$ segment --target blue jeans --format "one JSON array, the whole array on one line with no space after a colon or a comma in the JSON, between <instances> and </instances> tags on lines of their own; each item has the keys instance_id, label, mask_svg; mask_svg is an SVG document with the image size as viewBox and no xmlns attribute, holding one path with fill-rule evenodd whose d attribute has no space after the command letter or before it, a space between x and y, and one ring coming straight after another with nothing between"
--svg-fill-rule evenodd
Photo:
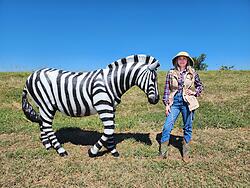
<instances>
[{"instance_id":1,"label":"blue jeans","mask_svg":"<svg viewBox=\"0 0 250 188\"><path fill-rule=\"evenodd\" d=\"M182 113L184 128L183 126L184 135L184 139L186 143L189 143L192 137L192 125L194 113L194 111L191 112L188 107L187 103L185 102L183 98L182 93L178 92L177 92L174 97L172 106L171 107L171 111L166 118L166 119L165 123L163 127L162 134L161 143L168 141L169 141L170 138L170 134L174 126L174 124L180 113L181 112Z\"/></svg>"}]
</instances>

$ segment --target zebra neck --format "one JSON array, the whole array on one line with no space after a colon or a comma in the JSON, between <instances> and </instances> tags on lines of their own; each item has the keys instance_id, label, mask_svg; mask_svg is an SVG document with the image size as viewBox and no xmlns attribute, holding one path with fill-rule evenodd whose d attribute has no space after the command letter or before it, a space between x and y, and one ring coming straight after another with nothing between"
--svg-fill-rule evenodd
<instances>
[{"instance_id":1,"label":"zebra neck","mask_svg":"<svg viewBox=\"0 0 250 188\"><path fill-rule=\"evenodd\" d=\"M138 77L139 74L140 76L141 69L143 65L142 65L135 62L133 63L127 64L125 63L119 66L111 67L110 66L107 70L106 68L106 79L109 91L109 92L113 97L115 101L119 104L121 100L122 95L137 83Z\"/></svg>"}]
</instances>

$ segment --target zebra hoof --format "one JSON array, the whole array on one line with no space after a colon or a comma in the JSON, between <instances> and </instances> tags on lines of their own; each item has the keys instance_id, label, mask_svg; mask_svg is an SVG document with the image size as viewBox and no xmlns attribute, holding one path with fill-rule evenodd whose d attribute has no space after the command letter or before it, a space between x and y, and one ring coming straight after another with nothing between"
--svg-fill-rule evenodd
<instances>
[{"instance_id":1,"label":"zebra hoof","mask_svg":"<svg viewBox=\"0 0 250 188\"><path fill-rule=\"evenodd\" d=\"M93 154L91 151L91 147L90 149L89 147L88 152L89 157L94 158L95 156L96 158L98 154Z\"/></svg>"},{"instance_id":2,"label":"zebra hoof","mask_svg":"<svg viewBox=\"0 0 250 188\"><path fill-rule=\"evenodd\" d=\"M60 156L63 157L67 156L68 154L66 151L62 153L59 153Z\"/></svg>"},{"instance_id":3,"label":"zebra hoof","mask_svg":"<svg viewBox=\"0 0 250 188\"><path fill-rule=\"evenodd\" d=\"M111 153L113 157L117 157L117 159L120 155L117 151L113 153Z\"/></svg>"}]
</instances>

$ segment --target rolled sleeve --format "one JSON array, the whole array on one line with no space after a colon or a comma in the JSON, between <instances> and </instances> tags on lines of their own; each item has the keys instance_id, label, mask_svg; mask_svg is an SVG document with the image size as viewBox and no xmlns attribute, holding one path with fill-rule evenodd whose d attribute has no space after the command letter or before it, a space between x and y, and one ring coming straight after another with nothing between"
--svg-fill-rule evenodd
<instances>
[{"instance_id":1,"label":"rolled sleeve","mask_svg":"<svg viewBox=\"0 0 250 188\"><path fill-rule=\"evenodd\" d=\"M167 105L169 103L168 98L169 100L170 90L170 75L169 72L166 76L165 88L164 89L163 99L162 99L164 104Z\"/></svg>"},{"instance_id":2,"label":"rolled sleeve","mask_svg":"<svg viewBox=\"0 0 250 188\"><path fill-rule=\"evenodd\" d=\"M195 72L195 78L194 82L195 90L196 94L195 95L196 97L200 96L203 90L203 85L199 77L198 73Z\"/></svg>"}]
</instances>

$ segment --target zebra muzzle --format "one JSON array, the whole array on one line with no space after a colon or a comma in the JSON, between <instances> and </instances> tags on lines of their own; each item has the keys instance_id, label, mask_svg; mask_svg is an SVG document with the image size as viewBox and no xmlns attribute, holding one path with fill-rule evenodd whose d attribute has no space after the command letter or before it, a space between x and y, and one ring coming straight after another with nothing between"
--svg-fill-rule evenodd
<instances>
[{"instance_id":1,"label":"zebra muzzle","mask_svg":"<svg viewBox=\"0 0 250 188\"><path fill-rule=\"evenodd\" d=\"M155 97L150 97L148 98L148 102L151 104L157 104L159 100L159 96L153 96Z\"/></svg>"}]
</instances>

